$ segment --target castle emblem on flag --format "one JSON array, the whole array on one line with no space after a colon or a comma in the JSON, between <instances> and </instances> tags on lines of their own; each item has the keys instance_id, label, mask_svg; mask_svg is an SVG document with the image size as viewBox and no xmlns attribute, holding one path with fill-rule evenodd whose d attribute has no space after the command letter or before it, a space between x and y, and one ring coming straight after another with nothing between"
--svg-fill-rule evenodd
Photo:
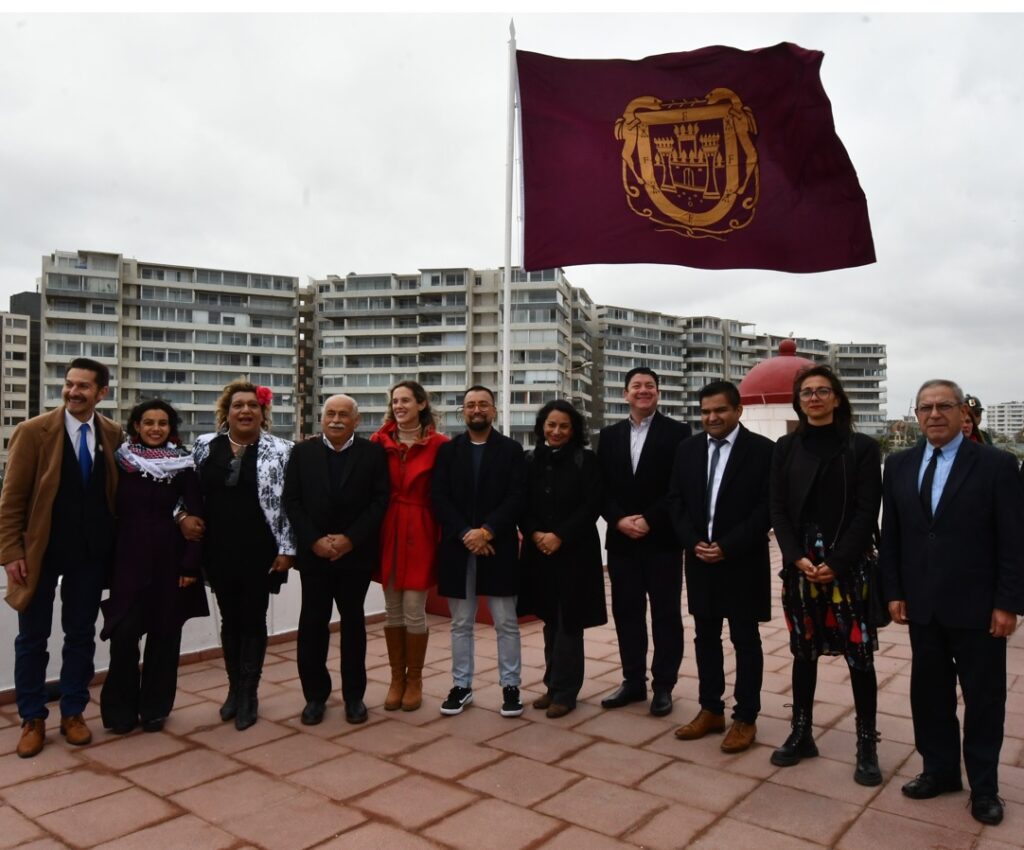
<instances>
[{"instance_id":1,"label":"castle emblem on flag","mask_svg":"<svg viewBox=\"0 0 1024 850\"><path fill-rule=\"evenodd\" d=\"M724 239L730 232L744 228L752 222L759 196L758 154L751 136L757 132L753 114L732 90L717 87L703 98L666 102L651 96L633 98L615 124L615 138L622 141L622 179L628 205L633 212L660 227L687 237Z\"/></svg>"}]
</instances>

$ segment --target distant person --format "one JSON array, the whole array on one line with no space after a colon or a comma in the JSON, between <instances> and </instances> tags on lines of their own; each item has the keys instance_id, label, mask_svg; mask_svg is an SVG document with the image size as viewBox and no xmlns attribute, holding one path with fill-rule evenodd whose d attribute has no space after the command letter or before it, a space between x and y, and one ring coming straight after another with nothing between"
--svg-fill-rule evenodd
<instances>
[{"instance_id":1,"label":"distant person","mask_svg":"<svg viewBox=\"0 0 1024 850\"><path fill-rule=\"evenodd\" d=\"M796 375L792 404L800 422L795 432L779 439L773 454L770 503L772 523L783 560L783 607L793 656L792 681L793 718L791 735L771 755L772 764L787 767L819 754L811 732L819 656L842 655L848 665L856 714L856 761L854 781L870 787L883 781L877 758L877 680L872 656L877 647L877 625L870 613L870 595L880 590L872 585L870 571L881 493L881 460L877 441L853 431L853 408L838 378L827 365L811 367Z\"/></svg>"},{"instance_id":2,"label":"distant person","mask_svg":"<svg viewBox=\"0 0 1024 850\"><path fill-rule=\"evenodd\" d=\"M595 455L585 446L588 441L584 418L567 400L554 400L541 407L535 421L536 449L526 454L526 492L520 525L524 537L521 555L523 572L519 611L524 614L534 614L544 621L545 693L532 704L552 719L574 711L585 674L584 629L607 623L603 561L597 523L602 501L600 473Z\"/></svg>"},{"instance_id":3,"label":"distant person","mask_svg":"<svg viewBox=\"0 0 1024 850\"><path fill-rule=\"evenodd\" d=\"M463 412L467 430L439 448L432 481L432 504L442 532L438 552L438 593L447 598L451 614L451 642L453 686L439 709L443 715L459 715L473 700L474 650L474 627L479 595L486 595L497 638L498 672L502 693L501 716L512 717L523 714L519 688L521 683L521 650L515 598L519 590L519 544L517 523L523 495L523 462L521 444L493 430L496 409L493 392L484 386L472 386L464 393Z\"/></svg>"},{"instance_id":4,"label":"distant person","mask_svg":"<svg viewBox=\"0 0 1024 850\"><path fill-rule=\"evenodd\" d=\"M201 575L201 544L184 540L174 521L175 506L182 505L188 513L201 518L203 512L201 495L193 459L180 445L178 412L166 401L155 399L141 401L132 409L127 421L127 441L118 449L117 534L110 597L101 604L105 623L100 636L110 641L110 664L100 695L102 724L116 734L127 734L141 722L144 732L161 731L175 701L182 628L187 619L210 615ZM140 640L145 635L143 666L140 673Z\"/></svg>"},{"instance_id":5,"label":"distant person","mask_svg":"<svg viewBox=\"0 0 1024 850\"><path fill-rule=\"evenodd\" d=\"M957 715L957 684L958 680L965 705L962 752L970 787L972 816L981 823L994 825L1003 821L1003 804L999 797L998 768L1004 730L1007 683L1007 639L1016 631L1017 615L1024 611L1024 496L1013 455L969 440L960 431L968 406L961 388L949 379L925 381L916 395L916 413L926 443L889 457L885 467L883 521L880 557L889 609L895 623L909 625L912 656L910 697L916 747L923 761L922 773L902 786L903 795L916 800L962 790L960 727Z\"/></svg>"},{"instance_id":6,"label":"distant person","mask_svg":"<svg viewBox=\"0 0 1024 850\"><path fill-rule=\"evenodd\" d=\"M698 391L703 432L683 442L676 453L668 502L677 538L686 551L685 568L688 608L695 625L694 643L698 673L700 711L691 722L677 729L674 736L685 741L725 731L725 671L721 637L723 621L727 619L736 662L732 723L720 747L727 754L747 750L755 740L764 662L758 623L771 620L769 532L769 480L773 447L772 441L745 428L740 421L743 411L739 391L730 381L714 381Z\"/></svg>"},{"instance_id":7,"label":"distant person","mask_svg":"<svg viewBox=\"0 0 1024 850\"><path fill-rule=\"evenodd\" d=\"M364 700L366 685L366 638L364 604L373 569L378 565L380 525L388 506L389 484L385 452L380 446L355 434L360 420L356 401L346 394L327 397L322 408L322 437L299 443L290 454L282 500L296 538L296 568L300 574L301 598L297 645L298 670L306 703L300 721L307 726L322 722L333 684L327 667L331 615L336 604L341 619L340 644L341 689L347 723L358 724L367 721L368 713Z\"/></svg>"},{"instance_id":8,"label":"distant person","mask_svg":"<svg viewBox=\"0 0 1024 850\"><path fill-rule=\"evenodd\" d=\"M677 446L690 435L690 426L662 415L657 409L660 397L658 375L648 367L637 367L626 373L624 398L630 409L628 418L601 430L597 452L604 488L603 516L607 522L606 542L613 611L623 678L621 686L600 702L603 708L612 709L647 700L647 607L650 600L654 652L651 666L652 692L650 714L663 717L672 711L672 697L683 655L682 590L682 550L675 536L666 498Z\"/></svg>"},{"instance_id":9,"label":"distant person","mask_svg":"<svg viewBox=\"0 0 1024 850\"><path fill-rule=\"evenodd\" d=\"M385 710L417 710L422 703L422 673L428 640L425 605L428 591L437 583L436 558L440 530L430 502L431 482L438 449L449 439L437 431L428 393L418 382L409 380L399 382L391 390L384 424L370 439L383 447L387 455L391 492L390 501L381 527L380 557L373 577L382 584L385 604L385 638L391 670L391 680L384 704Z\"/></svg>"},{"instance_id":10,"label":"distant person","mask_svg":"<svg viewBox=\"0 0 1024 850\"><path fill-rule=\"evenodd\" d=\"M965 420L969 422L971 426L969 431L965 431L966 436L973 442L988 445L993 445L993 441L989 433L981 429L980 425L984 409L980 400L976 396L970 395L965 395L965 401L966 409Z\"/></svg>"},{"instance_id":11,"label":"distant person","mask_svg":"<svg viewBox=\"0 0 1024 850\"><path fill-rule=\"evenodd\" d=\"M0 557L7 574L6 602L18 612L18 633L15 643L15 696L23 726L16 754L24 759L37 755L45 744L47 646L52 627L55 590L60 579L62 608L61 625L64 635L60 681L60 732L71 745L86 745L93 737L82 715L90 699L88 688L94 674L95 628L102 593L113 558L115 498L118 477L115 453L122 440L121 426L94 411L109 392L109 369L103 364L87 358L75 358L66 369L61 407L18 424L10 438L8 460L0 498Z\"/></svg>"}]
</instances>

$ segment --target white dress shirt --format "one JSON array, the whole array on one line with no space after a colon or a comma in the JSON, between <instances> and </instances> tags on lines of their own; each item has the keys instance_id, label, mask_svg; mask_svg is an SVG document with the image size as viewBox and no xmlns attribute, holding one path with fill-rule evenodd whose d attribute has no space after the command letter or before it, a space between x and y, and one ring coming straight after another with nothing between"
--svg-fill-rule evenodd
<instances>
[{"instance_id":1,"label":"white dress shirt","mask_svg":"<svg viewBox=\"0 0 1024 850\"><path fill-rule=\"evenodd\" d=\"M711 495L708 510L707 542L713 542L713 528L715 508L721 483L727 463L739 432L738 425L727 436L722 438L723 442L719 450L719 459L712 484ZM708 465L706 469L706 481L709 471L714 449L711 436L708 436Z\"/></svg>"},{"instance_id":2,"label":"white dress shirt","mask_svg":"<svg viewBox=\"0 0 1024 850\"><path fill-rule=\"evenodd\" d=\"M95 463L96 449L96 418L94 413L86 423L80 421L65 410L64 418L66 431L71 441L76 457L79 458L80 438L80 429L83 424L89 424L89 430L87 436L87 443L90 453L91 458Z\"/></svg>"},{"instance_id":3,"label":"white dress shirt","mask_svg":"<svg viewBox=\"0 0 1024 850\"><path fill-rule=\"evenodd\" d=\"M641 420L639 424L629 417L630 431L630 447L632 470L635 475L637 469L646 438L655 414L653 414Z\"/></svg>"}]
</instances>

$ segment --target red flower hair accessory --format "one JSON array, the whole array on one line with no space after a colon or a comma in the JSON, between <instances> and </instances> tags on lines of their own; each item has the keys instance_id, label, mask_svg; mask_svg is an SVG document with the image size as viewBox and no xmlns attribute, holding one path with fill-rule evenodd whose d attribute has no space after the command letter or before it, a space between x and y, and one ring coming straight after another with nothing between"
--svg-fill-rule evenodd
<instances>
[{"instance_id":1,"label":"red flower hair accessory","mask_svg":"<svg viewBox=\"0 0 1024 850\"><path fill-rule=\"evenodd\" d=\"M264 407L272 405L273 395L272 390L268 387L264 386L257 386L256 391L256 397L259 404Z\"/></svg>"}]
</instances>

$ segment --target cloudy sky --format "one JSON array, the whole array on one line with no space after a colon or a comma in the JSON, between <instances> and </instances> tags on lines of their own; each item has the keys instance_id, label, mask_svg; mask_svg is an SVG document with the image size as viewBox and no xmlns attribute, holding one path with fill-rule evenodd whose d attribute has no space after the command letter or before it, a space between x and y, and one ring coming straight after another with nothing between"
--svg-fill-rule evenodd
<instances>
[{"instance_id":1,"label":"cloudy sky","mask_svg":"<svg viewBox=\"0 0 1024 850\"><path fill-rule=\"evenodd\" d=\"M33 288L43 254L59 249L104 249L143 259L314 277L447 266L496 267L503 261L508 15L1 15L0 26L0 309L10 293ZM1024 398L1022 273L1024 80L1020 65L1024 15L523 15L515 16L520 49L578 58L634 58L719 44L752 49L785 40L826 52L821 74L842 137L867 196L879 262L869 267L812 275L748 271L711 272L653 265L569 267L566 275L598 301L682 314L711 314L755 323L760 330L841 341L882 342L889 347L889 414L905 414L919 382L934 376L953 377L988 403Z\"/></svg>"}]
</instances>

